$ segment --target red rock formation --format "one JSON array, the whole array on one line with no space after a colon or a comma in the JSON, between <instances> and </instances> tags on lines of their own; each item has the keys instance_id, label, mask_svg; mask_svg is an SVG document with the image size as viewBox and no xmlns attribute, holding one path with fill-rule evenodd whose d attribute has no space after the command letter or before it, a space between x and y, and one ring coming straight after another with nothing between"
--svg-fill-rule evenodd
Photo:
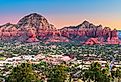
<instances>
[{"instance_id":1,"label":"red rock formation","mask_svg":"<svg viewBox=\"0 0 121 82\"><path fill-rule=\"evenodd\" d=\"M36 38L30 38L25 42L29 42L29 43L33 42L37 42L40 41Z\"/></svg>"},{"instance_id":2,"label":"red rock formation","mask_svg":"<svg viewBox=\"0 0 121 82\"><path fill-rule=\"evenodd\" d=\"M84 29L80 29L79 31L78 29L78 35L81 36L85 36L86 35L86 31Z\"/></svg>"},{"instance_id":3,"label":"red rock formation","mask_svg":"<svg viewBox=\"0 0 121 82\"><path fill-rule=\"evenodd\" d=\"M84 43L88 45L100 44L99 40L97 39L99 38L90 38Z\"/></svg>"},{"instance_id":4,"label":"red rock formation","mask_svg":"<svg viewBox=\"0 0 121 82\"><path fill-rule=\"evenodd\" d=\"M10 33L8 32L2 32L2 37L10 37Z\"/></svg>"},{"instance_id":5,"label":"red rock formation","mask_svg":"<svg viewBox=\"0 0 121 82\"><path fill-rule=\"evenodd\" d=\"M16 25L8 23L2 26L0 26L0 38L1 42L3 38L5 40L8 39L15 40L25 42L31 42L42 41L46 41L44 40L51 42L64 42L75 41L84 42L87 44L90 42L90 44L95 44L99 42L102 43L107 42L109 44L119 44L120 42L118 38L117 32L116 28L115 30L112 30L108 27L103 28L101 25L97 26L96 26L91 23L87 21L85 21L81 24L77 26L75 26L65 27L61 29L57 29L53 26L55 25L49 24L49 23L46 19L46 18L38 14L34 13L31 14L26 16L21 19ZM95 39L98 39L98 41L97 40ZM88 41L86 42L84 41Z\"/></svg>"},{"instance_id":6,"label":"red rock formation","mask_svg":"<svg viewBox=\"0 0 121 82\"><path fill-rule=\"evenodd\" d=\"M35 35L36 32L34 28L29 28L27 31L27 36L29 37L27 41L28 42L38 42L39 41L36 37L36 33Z\"/></svg>"},{"instance_id":7,"label":"red rock formation","mask_svg":"<svg viewBox=\"0 0 121 82\"><path fill-rule=\"evenodd\" d=\"M109 36L107 42L108 40L108 44L120 44L120 41L118 37L117 30L115 29L110 32L110 38Z\"/></svg>"},{"instance_id":8,"label":"red rock formation","mask_svg":"<svg viewBox=\"0 0 121 82\"><path fill-rule=\"evenodd\" d=\"M69 40L65 37L56 36L54 37L50 37L46 42L46 43L51 42L69 42Z\"/></svg>"},{"instance_id":9,"label":"red rock formation","mask_svg":"<svg viewBox=\"0 0 121 82\"><path fill-rule=\"evenodd\" d=\"M62 31L63 32L64 32L65 29L70 29L64 33L67 34L66 32L68 32L68 37L71 37L72 35L81 36L75 39L80 40L80 37L88 37L88 39L93 38L98 38L101 43L102 44L108 41L108 43L113 44L113 43L114 42L115 44L118 44L119 43L118 39L119 41L116 29L114 30L112 30L108 27L103 28L102 25L96 26L91 23L87 22L89 21L84 21L83 23L77 26L70 27L66 27L61 29ZM73 39L75 38L70 38ZM83 38L82 39L84 42ZM62 36L63 34L62 32ZM111 41L112 41L113 41L112 43ZM117 41L115 42L114 41Z\"/></svg>"}]
</instances>

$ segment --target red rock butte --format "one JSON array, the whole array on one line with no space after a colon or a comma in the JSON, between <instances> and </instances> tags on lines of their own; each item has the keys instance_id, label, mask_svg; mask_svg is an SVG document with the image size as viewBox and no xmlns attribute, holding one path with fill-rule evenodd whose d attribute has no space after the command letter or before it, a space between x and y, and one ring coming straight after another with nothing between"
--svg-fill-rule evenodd
<instances>
[{"instance_id":1,"label":"red rock butte","mask_svg":"<svg viewBox=\"0 0 121 82\"><path fill-rule=\"evenodd\" d=\"M96 26L93 24L87 21L85 21L81 24L77 26L74 26L64 27L60 29L56 29L53 25L48 22L46 18L36 13L33 13L24 17L16 24L12 24L8 23L4 25L0 26L0 41L7 42L29 42L29 43L33 42L37 42L42 41L46 43L51 42L77 42L91 45L96 44L120 44L121 42L118 37L117 31L116 29L112 30L108 27L103 27L102 25Z\"/></svg>"}]
</instances>

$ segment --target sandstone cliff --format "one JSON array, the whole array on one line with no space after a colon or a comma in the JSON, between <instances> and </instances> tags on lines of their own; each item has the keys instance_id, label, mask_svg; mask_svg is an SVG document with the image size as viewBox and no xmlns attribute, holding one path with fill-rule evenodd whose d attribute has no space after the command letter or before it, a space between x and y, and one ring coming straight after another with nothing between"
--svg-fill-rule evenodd
<instances>
[{"instance_id":1,"label":"sandstone cliff","mask_svg":"<svg viewBox=\"0 0 121 82\"><path fill-rule=\"evenodd\" d=\"M108 27L104 27L101 25L97 26L87 21L85 21L82 23L76 26L65 27L61 29L57 29L53 26L55 25L50 24L46 18L36 13L32 13L32 14L26 16L19 20L17 24L12 24L8 23L4 25L0 26L0 41L9 42L37 42L41 41L48 42L72 42L72 41L84 42L88 43L88 41L94 40L96 38L95 42L97 40L101 43L108 42L106 43L113 44L118 44L120 42L118 36L117 32L118 33L116 29L112 30ZM90 39L91 38L93 39Z\"/></svg>"}]
</instances>

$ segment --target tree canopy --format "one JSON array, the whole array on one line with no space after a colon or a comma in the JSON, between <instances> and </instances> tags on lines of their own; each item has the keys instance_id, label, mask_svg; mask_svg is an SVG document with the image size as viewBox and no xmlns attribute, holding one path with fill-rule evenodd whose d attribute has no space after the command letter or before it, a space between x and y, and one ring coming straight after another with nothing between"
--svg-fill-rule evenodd
<instances>
[{"instance_id":1,"label":"tree canopy","mask_svg":"<svg viewBox=\"0 0 121 82\"><path fill-rule=\"evenodd\" d=\"M63 65L56 65L54 66L49 70L48 77L48 79L49 77L48 82L64 82L66 80L67 76L68 72L67 74L68 68Z\"/></svg>"},{"instance_id":2,"label":"tree canopy","mask_svg":"<svg viewBox=\"0 0 121 82\"><path fill-rule=\"evenodd\" d=\"M21 63L23 64L16 66L18 67L13 68L13 69L10 75L6 78L6 82L41 82L39 79L39 75L38 77L37 73L35 73L32 69L32 68L31 64L25 63Z\"/></svg>"}]
</instances>

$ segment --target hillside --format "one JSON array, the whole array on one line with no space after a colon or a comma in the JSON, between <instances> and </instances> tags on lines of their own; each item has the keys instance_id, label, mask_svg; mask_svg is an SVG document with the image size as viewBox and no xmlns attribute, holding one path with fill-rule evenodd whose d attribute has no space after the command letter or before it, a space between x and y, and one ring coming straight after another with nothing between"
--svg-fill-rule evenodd
<instances>
[{"instance_id":1,"label":"hillside","mask_svg":"<svg viewBox=\"0 0 121 82\"><path fill-rule=\"evenodd\" d=\"M104 42L111 44L119 44L120 42L118 36L118 31L116 29L112 30L108 27L104 27L101 25L97 25L99 26L94 25L94 24L87 21L85 21L82 23L76 26L62 27L64 28L58 29L53 26L55 25L50 24L46 18L41 15L40 15L36 13L33 13L28 15L23 17L23 18L19 20L17 24L12 24L8 23L4 25L0 26L0 41L5 42L25 42L23 43L29 42L29 43L33 42L37 42L41 41L46 42L74 42L85 43L86 41L90 41L89 39L93 38L97 40L101 43L106 43Z\"/></svg>"}]
</instances>

